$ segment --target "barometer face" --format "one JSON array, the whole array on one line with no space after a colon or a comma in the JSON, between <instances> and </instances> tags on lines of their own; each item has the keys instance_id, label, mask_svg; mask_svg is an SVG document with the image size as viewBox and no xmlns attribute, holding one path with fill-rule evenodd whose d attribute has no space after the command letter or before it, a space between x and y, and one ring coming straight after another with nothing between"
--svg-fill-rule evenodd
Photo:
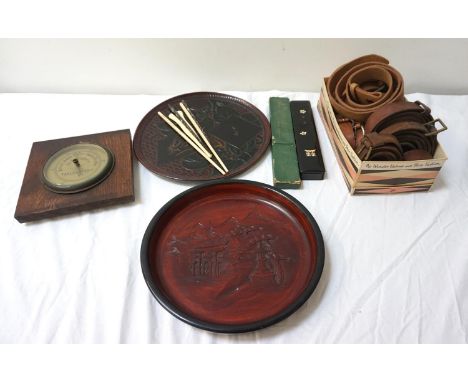
<instances>
[{"instance_id":1,"label":"barometer face","mask_svg":"<svg viewBox=\"0 0 468 382\"><path fill-rule=\"evenodd\" d=\"M48 159L43 168L42 173L42 183L50 190L57 193L76 193L93 187L104 180L111 172L114 166L114 156L111 151L97 144L85 143L78 143L66 147L56 152Z\"/></svg>"}]
</instances>

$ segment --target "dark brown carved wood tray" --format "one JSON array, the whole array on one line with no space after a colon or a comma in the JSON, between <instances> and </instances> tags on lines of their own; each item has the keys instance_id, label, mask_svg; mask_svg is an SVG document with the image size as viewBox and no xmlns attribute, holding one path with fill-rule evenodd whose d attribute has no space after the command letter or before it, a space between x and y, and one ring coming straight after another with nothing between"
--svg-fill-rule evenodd
<instances>
[{"instance_id":1,"label":"dark brown carved wood tray","mask_svg":"<svg viewBox=\"0 0 468 382\"><path fill-rule=\"evenodd\" d=\"M263 113L254 106L246 101L236 97L224 94L211 92L199 92L181 95L165 101L149 111L140 123L135 133L133 146L136 157L149 170L159 175L178 180L189 181L199 181L220 179L237 175L243 172L257 162L268 148L271 138L271 131L269 122ZM160 111L167 116L170 112L169 104L180 110L179 104L182 100L186 101L195 117L204 130L210 142L229 170L224 176L215 169L187 143L182 139L156 114Z\"/></svg>"},{"instance_id":2,"label":"dark brown carved wood tray","mask_svg":"<svg viewBox=\"0 0 468 382\"><path fill-rule=\"evenodd\" d=\"M152 219L145 233L141 248L141 261L143 274L149 288L156 299L174 316L191 325L211 331L231 333L251 331L269 326L285 318L297 310L313 292L320 278L324 262L324 247L321 232L314 219L304 206L291 196L271 186L251 181L218 181L191 188L169 201Z\"/></svg>"}]
</instances>

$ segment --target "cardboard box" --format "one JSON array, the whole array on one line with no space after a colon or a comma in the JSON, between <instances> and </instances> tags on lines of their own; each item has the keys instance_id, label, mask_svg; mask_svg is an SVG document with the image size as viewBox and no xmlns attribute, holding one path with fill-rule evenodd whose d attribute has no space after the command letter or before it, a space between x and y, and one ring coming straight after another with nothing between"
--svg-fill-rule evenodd
<instances>
[{"instance_id":1,"label":"cardboard box","mask_svg":"<svg viewBox=\"0 0 468 382\"><path fill-rule=\"evenodd\" d=\"M318 109L326 129L327 134L349 191L352 194L383 194L428 191L433 184L447 157L442 147L439 143L432 160L401 161L361 161L345 138L337 122L325 85L325 77L321 90L320 98L318 104Z\"/></svg>"}]
</instances>

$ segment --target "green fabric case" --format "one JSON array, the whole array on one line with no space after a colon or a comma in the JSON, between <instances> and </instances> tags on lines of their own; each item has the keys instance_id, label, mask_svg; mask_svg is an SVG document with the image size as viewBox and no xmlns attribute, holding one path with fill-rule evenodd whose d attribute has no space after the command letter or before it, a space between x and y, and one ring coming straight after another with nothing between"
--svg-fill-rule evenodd
<instances>
[{"instance_id":1,"label":"green fabric case","mask_svg":"<svg viewBox=\"0 0 468 382\"><path fill-rule=\"evenodd\" d=\"M270 105L270 121L272 132L272 154L273 176L273 182L274 186L285 189L296 189L301 187L301 180L299 172L295 142L291 115L290 108L289 99L282 97L271 97L269 101Z\"/></svg>"}]
</instances>

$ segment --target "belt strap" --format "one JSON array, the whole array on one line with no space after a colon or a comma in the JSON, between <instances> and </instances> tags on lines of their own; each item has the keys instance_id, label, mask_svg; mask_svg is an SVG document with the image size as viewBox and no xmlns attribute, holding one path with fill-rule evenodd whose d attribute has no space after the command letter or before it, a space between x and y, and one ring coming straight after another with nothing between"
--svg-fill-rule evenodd
<instances>
[{"instance_id":1,"label":"belt strap","mask_svg":"<svg viewBox=\"0 0 468 382\"><path fill-rule=\"evenodd\" d=\"M418 122L397 122L381 130L380 134L391 134L397 138L402 148L403 152L416 149L427 151L432 156L434 153L437 145L436 136L427 136L429 129L424 125Z\"/></svg>"},{"instance_id":2,"label":"belt strap","mask_svg":"<svg viewBox=\"0 0 468 382\"><path fill-rule=\"evenodd\" d=\"M398 161L403 159L403 152L400 144L397 138L390 134L371 133L365 135L362 139L360 144L356 152L360 159L366 161L368 160L373 161Z\"/></svg>"},{"instance_id":3,"label":"belt strap","mask_svg":"<svg viewBox=\"0 0 468 382\"><path fill-rule=\"evenodd\" d=\"M358 136L354 135L357 153L362 160L409 160L428 159L433 157L437 146L437 134L448 128L439 120L434 120L428 107L420 102L407 102L405 101L386 105L375 112L369 117L364 127L364 136L360 142ZM395 142L389 139L389 135L393 137L399 142L400 155L395 148ZM435 126L435 122L440 122L444 129L437 130ZM377 155L378 158L386 157L388 159L375 159ZM378 147L378 152L374 151Z\"/></svg>"},{"instance_id":4,"label":"belt strap","mask_svg":"<svg viewBox=\"0 0 468 382\"><path fill-rule=\"evenodd\" d=\"M406 151L403 155L403 159L406 160L410 161L417 160L423 160L432 159L432 155L431 155L426 151L424 150L414 149L412 150Z\"/></svg>"},{"instance_id":5,"label":"belt strap","mask_svg":"<svg viewBox=\"0 0 468 382\"><path fill-rule=\"evenodd\" d=\"M411 102L404 101L386 105L370 115L365 124L365 131L370 132L374 131L379 132L391 125L397 122L417 122L424 124L433 120L430 108L419 101Z\"/></svg>"},{"instance_id":6,"label":"belt strap","mask_svg":"<svg viewBox=\"0 0 468 382\"><path fill-rule=\"evenodd\" d=\"M404 96L404 90L403 79L401 75L396 69L389 65L389 61L382 57L377 55L366 55L351 61L341 66L333 72L326 82L327 89L332 106L339 115L359 122L363 122L375 111L385 105L402 100Z\"/></svg>"}]
</instances>

